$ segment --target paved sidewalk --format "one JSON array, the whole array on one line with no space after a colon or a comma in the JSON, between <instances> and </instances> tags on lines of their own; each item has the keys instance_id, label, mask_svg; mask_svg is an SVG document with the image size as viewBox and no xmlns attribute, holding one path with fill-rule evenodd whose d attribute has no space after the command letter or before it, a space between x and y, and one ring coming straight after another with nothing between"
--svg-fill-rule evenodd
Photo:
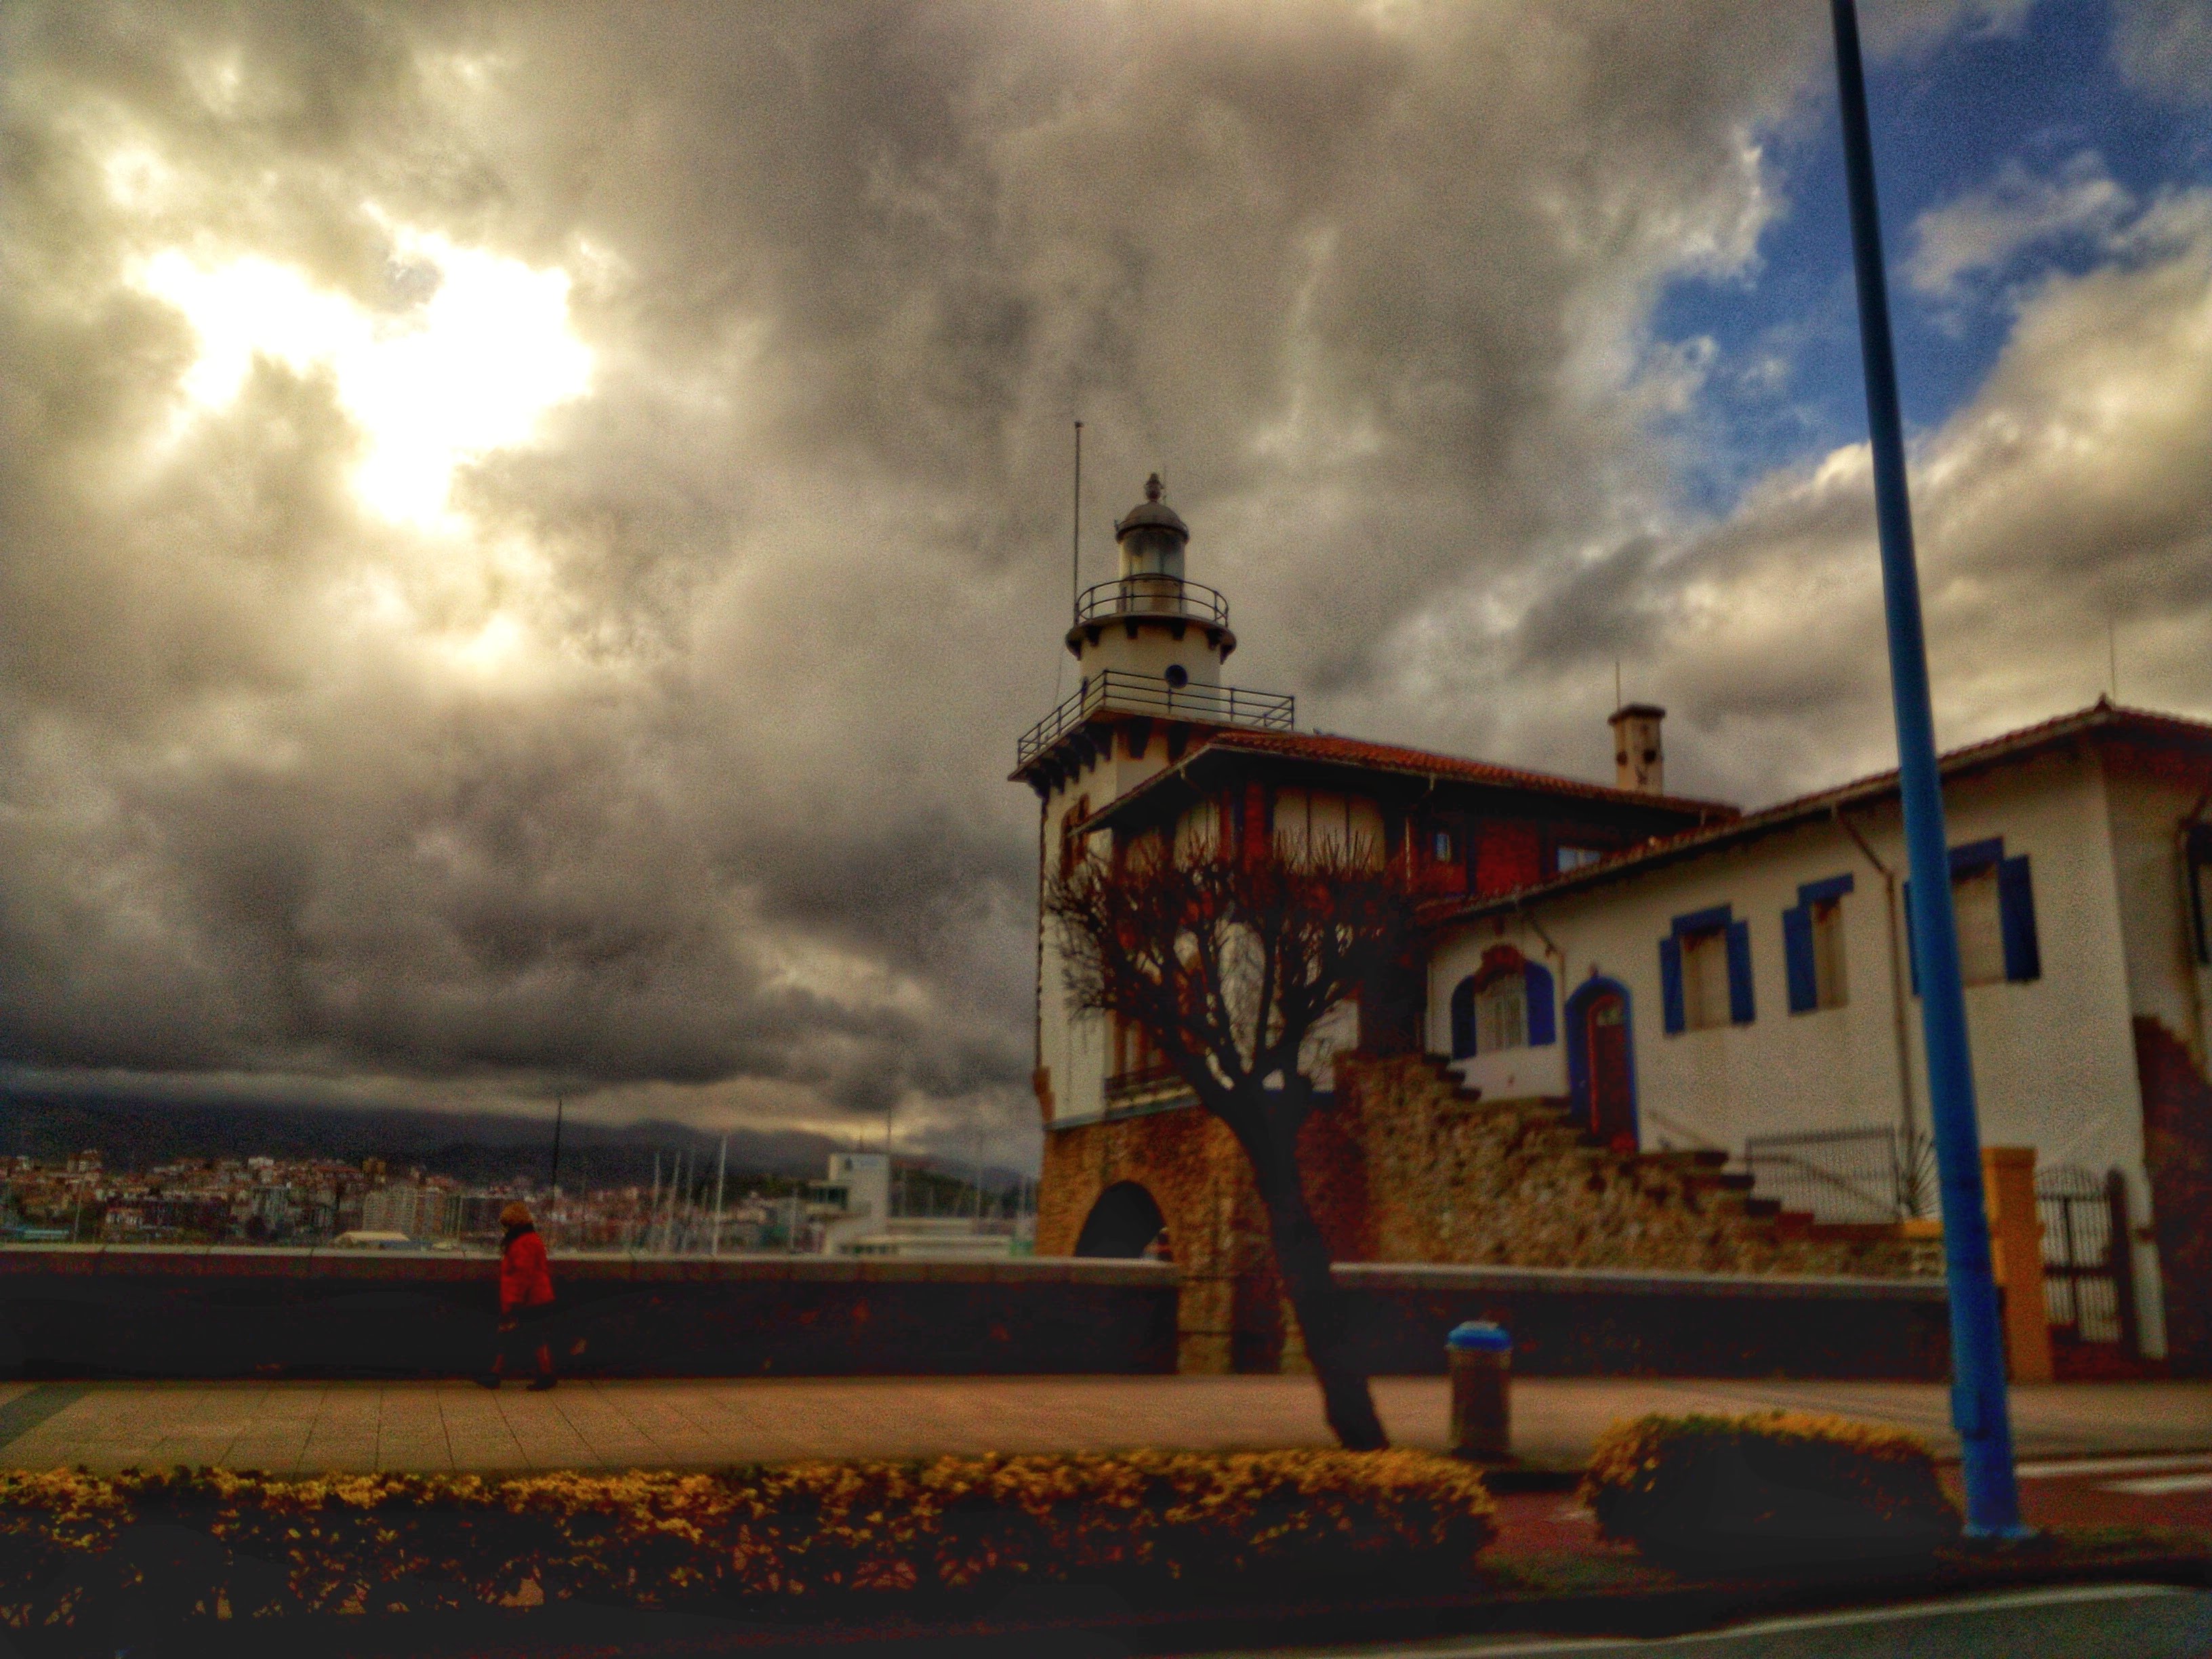
<instances>
[{"instance_id":1,"label":"paved sidewalk","mask_svg":"<svg viewBox=\"0 0 2212 1659\"><path fill-rule=\"evenodd\" d=\"M379 1384L133 1382L0 1384L0 1467L120 1468L208 1464L277 1473L702 1467L817 1456L889 1456L1158 1447L1226 1449L1330 1444L1311 1379L1297 1376L1170 1377L771 1379L570 1382L542 1395L513 1386L495 1394L467 1382ZM1951 1450L1946 1389L1926 1384L1524 1378L1514 1389L1516 1451L1534 1462L1577 1464L1608 1423L1644 1412L1788 1407L1832 1412L1918 1430ZM2126 1383L2020 1388L2014 1391L2015 1437L2023 1457L2212 1449L2212 1383ZM1399 1443L1441 1449L1446 1434L1447 1386L1442 1378L1382 1378L1375 1386L1386 1426Z\"/></svg>"}]
</instances>

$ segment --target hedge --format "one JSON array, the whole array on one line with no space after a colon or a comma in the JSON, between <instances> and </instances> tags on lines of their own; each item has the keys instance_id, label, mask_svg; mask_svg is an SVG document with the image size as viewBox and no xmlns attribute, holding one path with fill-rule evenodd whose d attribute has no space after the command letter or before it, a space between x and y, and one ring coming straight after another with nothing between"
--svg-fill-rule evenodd
<instances>
[{"instance_id":1,"label":"hedge","mask_svg":"<svg viewBox=\"0 0 2212 1659\"><path fill-rule=\"evenodd\" d=\"M1737 1415L1647 1416L1615 1425L1600 1439L1578 1493L1595 1513L1603 1536L1630 1541L1657 1560L1703 1566L1838 1559L1922 1553L1958 1535L1959 1516L1940 1484L1929 1443L1911 1433L1825 1415L1778 1411Z\"/></svg>"},{"instance_id":2,"label":"hedge","mask_svg":"<svg viewBox=\"0 0 2212 1659\"><path fill-rule=\"evenodd\" d=\"M468 1476L364 1475L289 1480L211 1469L101 1479L82 1473L0 1474L0 1622L16 1629L70 1624L89 1599L161 1579L189 1586L176 1617L407 1611L489 1603L522 1607L574 1598L653 1607L733 1599L876 1598L883 1592L959 1592L1050 1580L1260 1586L1396 1569L1463 1574L1495 1532L1492 1505L1478 1474L1452 1459L1417 1452L1305 1452L944 1458L929 1463L817 1462L708 1474L546 1474L495 1480ZM174 1560L179 1537L200 1551L197 1565Z\"/></svg>"}]
</instances>

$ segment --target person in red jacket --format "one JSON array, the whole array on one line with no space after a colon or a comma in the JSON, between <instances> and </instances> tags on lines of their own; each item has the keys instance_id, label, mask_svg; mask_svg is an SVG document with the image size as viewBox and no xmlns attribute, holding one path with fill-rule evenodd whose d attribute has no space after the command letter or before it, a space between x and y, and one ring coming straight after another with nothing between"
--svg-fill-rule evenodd
<instances>
[{"instance_id":1,"label":"person in red jacket","mask_svg":"<svg viewBox=\"0 0 2212 1659\"><path fill-rule=\"evenodd\" d=\"M497 1340L489 1373L477 1380L487 1388L499 1388L510 1355L532 1349L536 1375L529 1387L533 1391L545 1391L556 1385L548 1322L554 1310L554 1292L546 1250L526 1206L519 1201L508 1204L499 1217L505 1230L500 1273L500 1316Z\"/></svg>"}]
</instances>

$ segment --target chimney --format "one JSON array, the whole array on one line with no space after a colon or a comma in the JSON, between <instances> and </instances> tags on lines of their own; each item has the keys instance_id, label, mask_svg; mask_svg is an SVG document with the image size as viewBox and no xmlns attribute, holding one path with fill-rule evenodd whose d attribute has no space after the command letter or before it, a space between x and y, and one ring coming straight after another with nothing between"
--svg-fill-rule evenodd
<instances>
[{"instance_id":1,"label":"chimney","mask_svg":"<svg viewBox=\"0 0 2212 1659\"><path fill-rule=\"evenodd\" d=\"M1655 705L1638 703L1623 706L1608 719L1613 732L1618 788L1656 794L1664 793L1661 726L1666 710Z\"/></svg>"}]
</instances>

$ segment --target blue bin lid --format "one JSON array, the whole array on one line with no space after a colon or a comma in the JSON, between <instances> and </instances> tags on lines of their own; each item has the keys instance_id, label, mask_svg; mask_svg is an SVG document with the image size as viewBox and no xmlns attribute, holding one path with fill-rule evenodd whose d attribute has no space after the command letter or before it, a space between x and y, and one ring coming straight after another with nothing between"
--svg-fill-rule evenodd
<instances>
[{"instance_id":1,"label":"blue bin lid","mask_svg":"<svg viewBox=\"0 0 2212 1659\"><path fill-rule=\"evenodd\" d=\"M1512 1346L1510 1334L1500 1325L1489 1322L1466 1322L1453 1328L1447 1338L1448 1347L1458 1350L1510 1352Z\"/></svg>"}]
</instances>

